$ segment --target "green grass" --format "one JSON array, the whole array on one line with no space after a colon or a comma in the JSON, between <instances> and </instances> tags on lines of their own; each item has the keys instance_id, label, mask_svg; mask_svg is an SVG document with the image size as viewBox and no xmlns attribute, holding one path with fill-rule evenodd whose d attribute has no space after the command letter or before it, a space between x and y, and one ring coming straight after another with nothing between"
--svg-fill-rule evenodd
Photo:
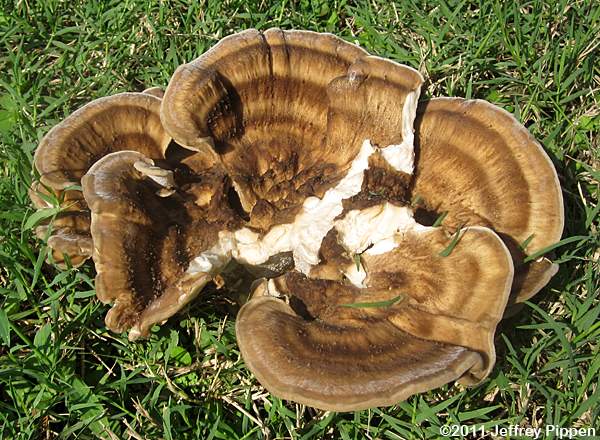
<instances>
[{"instance_id":1,"label":"green grass","mask_svg":"<svg viewBox=\"0 0 600 440\"><path fill-rule=\"evenodd\" d=\"M465 1L437 2L373 0L363 2L290 0L251 3L243 0L201 2L195 5L183 1L139 2L116 0L101 2L19 0L0 3L0 353L0 438L220 439L225 438L380 439L437 438L441 424L466 424L583 427L600 426L599 351L600 329L599 204L600 167L599 64L600 7L590 1L469 2ZM463 96L487 99L514 113L545 146L558 171L565 196L566 224L564 238L575 237L554 250L560 273L515 317L502 323L497 333L498 360L490 378L472 390L449 385L411 398L393 407L352 413L328 413L281 401L267 394L243 365L234 337L235 304L213 291L153 334L149 341L132 343L107 331L102 320L108 308L94 298L92 265L64 272L44 263L47 248L33 236L28 220L33 213L26 190L32 178L32 154L41 137L57 122L89 100L123 91L139 91L148 86L165 85L177 66L198 56L225 35L248 27L267 28L273 26L329 31L360 44L371 52L418 68L428 81L423 96Z\"/></svg>"}]
</instances>

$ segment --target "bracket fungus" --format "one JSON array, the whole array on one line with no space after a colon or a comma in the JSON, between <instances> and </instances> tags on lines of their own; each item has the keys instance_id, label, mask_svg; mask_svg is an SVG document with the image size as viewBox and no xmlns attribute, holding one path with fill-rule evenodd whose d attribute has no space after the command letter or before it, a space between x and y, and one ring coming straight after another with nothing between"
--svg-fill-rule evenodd
<instances>
[{"instance_id":1,"label":"bracket fungus","mask_svg":"<svg viewBox=\"0 0 600 440\"><path fill-rule=\"evenodd\" d=\"M256 296L243 306L236 321L236 335L245 362L265 387L278 396L323 409L345 411L393 404L415 393L432 389L457 378L465 384L477 383L487 376L495 360L493 336L507 301L513 274L512 260L501 240L487 228L471 227L463 231L464 237L448 258L441 257L438 252L446 246L447 237L439 228L431 228L394 235L395 249L382 253L366 251L361 258L368 275L365 288L360 288L341 281L308 278L294 271L258 286Z\"/></svg>"},{"instance_id":2,"label":"bracket fungus","mask_svg":"<svg viewBox=\"0 0 600 440\"><path fill-rule=\"evenodd\" d=\"M35 206L39 208L50 207L53 199L58 200L63 211L59 216L60 221L54 221L48 244L52 248L55 263L65 264L63 254L69 257L73 265L80 265L91 256L90 213L80 189L81 179L94 163L109 153L124 150L133 150L141 152L154 159L162 158L171 139L161 125L159 113L161 103L157 87L142 93L122 93L94 100L73 113L51 129L43 138L35 153L34 164L39 176L39 181L33 184L29 192ZM45 236L48 225L44 225L37 230L38 236Z\"/></svg>"},{"instance_id":3,"label":"bracket fungus","mask_svg":"<svg viewBox=\"0 0 600 440\"><path fill-rule=\"evenodd\" d=\"M113 305L106 318L107 327L115 332L129 331L130 340L148 336L153 324L163 322L192 301L209 282L222 283L221 273L233 259L256 276L236 320L236 336L246 365L272 394L320 408L345 411L390 404L455 380L471 386L485 379L495 362L494 332L507 307L533 296L556 271L547 258L526 266L521 260L560 238L564 221L560 186L550 160L528 131L506 112L484 101L442 98L418 104L423 78L412 68L375 56L331 34L273 29L262 32L251 29L225 38L203 55L176 70L165 91L154 88L97 100L71 115L44 138L34 158L42 188L74 202L55 222L53 247L83 262L91 253L97 270L96 287L98 299ZM32 191L33 203L41 208L45 197ZM429 218L444 213L446 217L441 225ZM166 155L169 143L178 153ZM518 246L529 237L526 252ZM71 187L82 183L82 193Z\"/></svg>"},{"instance_id":4,"label":"bracket fungus","mask_svg":"<svg viewBox=\"0 0 600 440\"><path fill-rule=\"evenodd\" d=\"M542 257L529 264L522 263L527 254L532 254L560 240L564 224L562 192L554 166L541 146L526 129L509 113L483 100L467 100L460 98L435 98L421 105L415 125L418 131L417 148L419 163L414 182L414 191L422 197L427 211L448 212L444 222L450 226L477 224L492 228L505 242L514 258L515 272L511 304L520 303L530 298L543 288L559 268L547 258ZM530 239L525 250L520 246Z\"/></svg>"}]
</instances>

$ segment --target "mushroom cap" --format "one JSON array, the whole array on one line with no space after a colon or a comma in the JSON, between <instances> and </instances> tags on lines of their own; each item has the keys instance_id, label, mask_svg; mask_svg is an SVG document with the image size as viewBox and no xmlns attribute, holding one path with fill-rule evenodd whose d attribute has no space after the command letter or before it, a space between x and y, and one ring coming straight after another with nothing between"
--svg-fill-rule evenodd
<instances>
[{"instance_id":1,"label":"mushroom cap","mask_svg":"<svg viewBox=\"0 0 600 440\"><path fill-rule=\"evenodd\" d=\"M51 251L48 260L63 269L67 267L67 257L72 267L78 267L91 257L92 247L91 236L89 232L90 224L90 214L82 193L77 189L55 190L43 185L40 181L34 181L27 192L35 208L42 209L54 208L56 202L60 204L61 212L56 215L52 221L45 221L35 228L35 235L42 240L46 240Z\"/></svg>"},{"instance_id":2,"label":"mushroom cap","mask_svg":"<svg viewBox=\"0 0 600 440\"><path fill-rule=\"evenodd\" d=\"M456 98L435 98L420 105L415 123L416 131L415 145L417 160L413 194L418 194L424 202L427 210L439 213L448 212L443 224L453 227L464 225L482 225L492 229L501 236L513 256L515 268L515 277L510 304L521 302L536 294L556 272L557 267L544 257L530 264L523 264L525 254L519 245L532 236L526 250L526 254L532 254L558 241L563 233L564 213L561 189L554 166L542 147L532 136L510 113L485 101Z\"/></svg>"},{"instance_id":3,"label":"mushroom cap","mask_svg":"<svg viewBox=\"0 0 600 440\"><path fill-rule=\"evenodd\" d=\"M35 231L36 235L39 239L46 240L48 245L51 250L48 260L63 269L67 267L67 257L72 267L78 267L91 257L93 247L92 238L90 234L90 215L89 211L72 210L68 208L56 215L51 222L36 227Z\"/></svg>"},{"instance_id":4,"label":"mushroom cap","mask_svg":"<svg viewBox=\"0 0 600 440\"><path fill-rule=\"evenodd\" d=\"M161 108L161 118L166 129L178 143L189 148L216 154L231 178L243 208L250 217L250 226L264 232L275 225L290 222L298 212L307 196L321 196L344 175L366 138L384 147L402 141L406 121L412 124L414 109L403 111L405 101L415 102L423 78L415 70L381 58L369 56L364 50L330 34L272 29L262 32L252 29L225 38L199 58L178 68L168 84Z\"/></svg>"},{"instance_id":5,"label":"mushroom cap","mask_svg":"<svg viewBox=\"0 0 600 440\"><path fill-rule=\"evenodd\" d=\"M161 125L159 113L161 100L157 97L146 93L122 93L97 99L83 106L54 127L44 136L34 155L34 164L40 175L40 179L42 183L56 190L62 190L72 185L78 185L81 178L98 159L112 152L124 150L138 151L152 158L164 158L164 152L171 139Z\"/></svg>"},{"instance_id":6,"label":"mushroom cap","mask_svg":"<svg viewBox=\"0 0 600 440\"><path fill-rule=\"evenodd\" d=\"M34 155L34 164L40 175L40 181L33 184L29 192L33 205L39 208L50 207L42 196L50 196L62 201L61 208L69 213L65 217L77 222L77 227L61 225L55 221L53 233L48 239L48 244L51 249L54 262L63 267L65 266L64 255L68 256L74 266L80 265L91 256L91 236L89 230L90 214L81 191L70 187L79 185L81 178L98 159L112 152L122 150L136 150L155 158L162 158L171 139L161 126L159 112L161 106L157 88L140 93L123 93L95 100L76 111L50 130L42 140ZM45 237L47 229L44 225L36 234L41 237Z\"/></svg>"},{"instance_id":7,"label":"mushroom cap","mask_svg":"<svg viewBox=\"0 0 600 440\"><path fill-rule=\"evenodd\" d=\"M122 151L106 155L92 166L82 180L84 196L91 210L91 232L94 244L93 257L96 269L96 294L101 301L114 303L106 318L107 327L119 333L131 327L130 339L148 335L153 324L167 319L187 304L212 277L207 273L187 271L191 259L217 242L219 231L235 224L235 214L225 207L226 180L215 175L215 169L208 169L204 175L195 175L191 180L177 182L177 192L165 197L160 192L163 180L155 180L156 174L166 174L165 170L158 172L153 161L139 152ZM205 185L212 185L212 195L208 204L198 205L196 190L205 191ZM144 174L149 168L153 174Z\"/></svg>"},{"instance_id":8,"label":"mushroom cap","mask_svg":"<svg viewBox=\"0 0 600 440\"><path fill-rule=\"evenodd\" d=\"M493 335L507 302L513 275L512 259L506 247L496 234L484 227L464 228L462 237L448 257L439 255L450 240L440 228L396 236L398 246L388 253L362 256L369 275L367 288L360 289L339 281L310 279L293 271L272 281L276 291L289 298L289 304L276 297L264 295L270 290L259 286L260 293L242 307L236 320L236 335L244 361L261 383L274 395L326 410L347 411L394 404L416 393L426 391L457 379L469 384L477 383L487 376L495 360ZM400 299L386 307L372 305L395 298Z\"/></svg>"}]
</instances>

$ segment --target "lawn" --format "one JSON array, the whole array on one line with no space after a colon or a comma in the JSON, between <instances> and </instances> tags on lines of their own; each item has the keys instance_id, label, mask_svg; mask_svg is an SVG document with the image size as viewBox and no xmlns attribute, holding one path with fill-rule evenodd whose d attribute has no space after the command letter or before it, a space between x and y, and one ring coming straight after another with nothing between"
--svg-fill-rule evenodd
<instances>
[{"instance_id":1,"label":"lawn","mask_svg":"<svg viewBox=\"0 0 600 440\"><path fill-rule=\"evenodd\" d=\"M102 2L18 0L0 2L0 32L0 438L31 439L45 438L175 439L276 438L387 439L438 438L440 425L461 424L474 426L591 427L600 427L600 234L600 148L597 134L600 128L600 5L593 1L530 1L521 3L494 1L308 1L249 2L244 0L190 2L113 0ZM552 256L561 265L558 275L516 316L501 323L496 335L497 362L489 378L479 387L467 389L451 384L389 407L351 413L324 412L274 398L265 391L243 365L236 343L234 328L236 303L211 291L154 333L148 341L129 343L125 336L108 333L103 320L108 307L95 300L93 264L62 271L44 262L48 248L31 231L36 222L26 189L32 180L32 155L40 139L52 126L89 100L111 94L165 85L177 66L200 55L226 34L252 27L266 29L273 26L332 32L377 54L417 68L427 80L422 96L460 96L486 99L513 113L545 147L558 172L565 200L566 225L562 241Z\"/></svg>"}]
</instances>

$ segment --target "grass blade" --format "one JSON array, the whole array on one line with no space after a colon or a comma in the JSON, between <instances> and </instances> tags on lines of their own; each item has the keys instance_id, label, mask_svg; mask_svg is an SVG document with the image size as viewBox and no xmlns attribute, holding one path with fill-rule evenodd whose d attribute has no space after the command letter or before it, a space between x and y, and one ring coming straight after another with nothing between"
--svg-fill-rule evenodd
<instances>
[{"instance_id":1,"label":"grass blade","mask_svg":"<svg viewBox=\"0 0 600 440\"><path fill-rule=\"evenodd\" d=\"M439 253L439 256L444 257L448 257L452 252L458 243L460 239L464 234L462 230L462 225L455 233L451 241L447 247Z\"/></svg>"},{"instance_id":2,"label":"grass blade","mask_svg":"<svg viewBox=\"0 0 600 440\"><path fill-rule=\"evenodd\" d=\"M573 236L562 240L549 246L538 251L526 257L523 261L525 263L532 261L555 249L570 243L577 242L585 242L592 239L594 236Z\"/></svg>"},{"instance_id":3,"label":"grass blade","mask_svg":"<svg viewBox=\"0 0 600 440\"><path fill-rule=\"evenodd\" d=\"M405 297L405 295L401 294L389 300L380 301L376 302L362 302L342 304L339 306L350 308L387 308L397 304L402 301Z\"/></svg>"},{"instance_id":4,"label":"grass blade","mask_svg":"<svg viewBox=\"0 0 600 440\"><path fill-rule=\"evenodd\" d=\"M443 213L439 215L433 224L432 227L438 227L442 224L448 213L448 211L444 211Z\"/></svg>"},{"instance_id":5,"label":"grass blade","mask_svg":"<svg viewBox=\"0 0 600 440\"><path fill-rule=\"evenodd\" d=\"M521 243L519 244L519 248L523 251L525 252L527 247L535 236L535 234L531 234Z\"/></svg>"}]
</instances>

